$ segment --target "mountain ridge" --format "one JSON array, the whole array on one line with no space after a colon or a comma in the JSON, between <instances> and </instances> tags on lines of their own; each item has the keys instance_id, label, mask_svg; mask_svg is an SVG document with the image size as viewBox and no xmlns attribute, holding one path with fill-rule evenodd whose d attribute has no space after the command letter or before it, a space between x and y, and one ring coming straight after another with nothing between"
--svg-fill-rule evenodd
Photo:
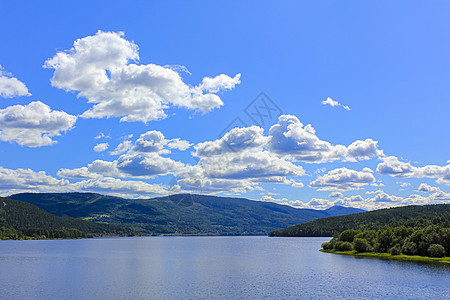
<instances>
[{"instance_id":1,"label":"mountain ridge","mask_svg":"<svg viewBox=\"0 0 450 300\"><path fill-rule=\"evenodd\" d=\"M144 199L129 199L92 193L22 193L9 196L10 198L31 203L55 215L87 219L98 222L103 222L129 228L145 234L163 235L167 234L232 235L267 235L270 231L320 218L327 217L347 212L354 213L362 210L351 208L338 208L326 210L303 209L275 203L234 197L225 197L191 194L178 194L167 196Z\"/></svg>"}]
</instances>

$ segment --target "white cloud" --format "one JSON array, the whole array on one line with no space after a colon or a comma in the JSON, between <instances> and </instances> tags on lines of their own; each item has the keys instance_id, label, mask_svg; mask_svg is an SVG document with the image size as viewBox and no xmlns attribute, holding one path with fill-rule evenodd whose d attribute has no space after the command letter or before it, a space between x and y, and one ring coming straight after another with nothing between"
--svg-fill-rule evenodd
<instances>
[{"instance_id":1,"label":"white cloud","mask_svg":"<svg viewBox=\"0 0 450 300\"><path fill-rule=\"evenodd\" d=\"M233 128L221 138L217 140L200 143L194 146L195 150L194 156L201 157L208 157L228 153L239 152L251 148L258 148L267 143L267 137L262 136L264 129L257 126L249 126L251 127L237 128Z\"/></svg>"},{"instance_id":2,"label":"white cloud","mask_svg":"<svg viewBox=\"0 0 450 300\"><path fill-rule=\"evenodd\" d=\"M205 77L200 85L193 87L184 83L178 72L174 69L153 64L146 65L133 63L139 61L138 47L135 43L125 40L122 32L106 32L98 31L94 36L90 36L76 40L72 49L65 52L58 52L53 58L46 60L45 67L55 69L51 82L53 86L68 91L78 91L78 97L87 98L89 103L95 104L92 108L82 114L82 117L89 118L122 117L121 120L130 122L139 121L145 122L167 118L166 110L171 107L182 107L204 113L208 112L223 105L222 99L214 93L225 90L230 90L240 83L240 73L233 78L223 74L217 76L213 78Z\"/></svg>"},{"instance_id":3,"label":"white cloud","mask_svg":"<svg viewBox=\"0 0 450 300\"><path fill-rule=\"evenodd\" d=\"M319 210L323 210L331 207L334 205L333 202L325 199L312 198L309 202L303 202L299 200L291 201L288 202L289 205L300 208L314 209Z\"/></svg>"},{"instance_id":4,"label":"white cloud","mask_svg":"<svg viewBox=\"0 0 450 300\"><path fill-rule=\"evenodd\" d=\"M42 192L57 191L64 187L68 186L69 182L66 180L60 180L47 175L44 171L36 172L30 169L23 169L19 168L15 170L0 167L0 194L5 195L9 195L14 193L30 191L31 192Z\"/></svg>"},{"instance_id":5,"label":"white cloud","mask_svg":"<svg viewBox=\"0 0 450 300\"><path fill-rule=\"evenodd\" d=\"M96 152L102 152L108 149L109 145L108 143L100 143L96 145L95 145L93 149Z\"/></svg>"},{"instance_id":6,"label":"white cloud","mask_svg":"<svg viewBox=\"0 0 450 300\"><path fill-rule=\"evenodd\" d=\"M334 198L339 197L343 197L343 194L340 192L334 192L330 193L328 197Z\"/></svg>"},{"instance_id":7,"label":"white cloud","mask_svg":"<svg viewBox=\"0 0 450 300\"><path fill-rule=\"evenodd\" d=\"M103 138L108 139L112 138L110 136L106 135L102 132L100 132L96 137L95 135L94 139L101 139Z\"/></svg>"},{"instance_id":8,"label":"white cloud","mask_svg":"<svg viewBox=\"0 0 450 300\"><path fill-rule=\"evenodd\" d=\"M295 188L300 188L304 187L304 184L301 182L297 182L291 179L292 184L290 185Z\"/></svg>"},{"instance_id":9,"label":"white cloud","mask_svg":"<svg viewBox=\"0 0 450 300\"><path fill-rule=\"evenodd\" d=\"M42 171L38 172L28 169L20 169L13 170L0 167L0 195L5 196L22 192L66 192L83 191L96 192L126 197L133 197L141 195L169 194L165 187L158 184L151 184L141 181L123 180L107 177L99 177L92 179L71 183L66 179L57 179L49 175Z\"/></svg>"},{"instance_id":10,"label":"white cloud","mask_svg":"<svg viewBox=\"0 0 450 300\"><path fill-rule=\"evenodd\" d=\"M348 146L348 156L352 159L367 160L372 158L373 157L379 157L384 155L383 151L378 149L378 142L371 139L367 139L363 141L362 140L358 140L354 142Z\"/></svg>"},{"instance_id":11,"label":"white cloud","mask_svg":"<svg viewBox=\"0 0 450 300\"><path fill-rule=\"evenodd\" d=\"M433 187L427 184L423 183L419 186L418 191L429 193L440 193L441 191L439 187Z\"/></svg>"},{"instance_id":12,"label":"white cloud","mask_svg":"<svg viewBox=\"0 0 450 300\"><path fill-rule=\"evenodd\" d=\"M62 111L52 111L49 106L39 101L36 101L24 106L20 105L10 106L4 109L0 109L0 140L4 141L15 142L22 146L35 147L50 145L56 143L51 137L62 135L61 133L72 129L78 117L67 114Z\"/></svg>"},{"instance_id":13,"label":"white cloud","mask_svg":"<svg viewBox=\"0 0 450 300\"><path fill-rule=\"evenodd\" d=\"M422 167L415 167L408 163L399 161L398 157L392 156L381 158L383 162L377 165L377 172L383 175L388 175L399 178L404 177L412 178L410 177L423 178L427 177L430 178L437 178L437 183L443 184L450 185L450 164L445 166L429 165Z\"/></svg>"},{"instance_id":14,"label":"white cloud","mask_svg":"<svg viewBox=\"0 0 450 300\"><path fill-rule=\"evenodd\" d=\"M330 162L338 160L345 160L349 161L364 160L383 155L383 151L378 149L378 142L370 139L363 140L357 140L347 147L343 145L333 145L326 141L320 140L317 136L314 128L309 124L304 126L296 116L290 115L281 115L277 124L273 125L270 129L269 134L269 142L268 147L271 151L295 161L301 161L309 163L319 163Z\"/></svg>"},{"instance_id":15,"label":"white cloud","mask_svg":"<svg viewBox=\"0 0 450 300\"><path fill-rule=\"evenodd\" d=\"M204 176L216 178L238 179L252 178L260 180L268 179L269 181L272 177L301 176L305 173L302 167L280 158L266 151L243 151L245 152L225 155L219 155L201 158L197 166L202 168Z\"/></svg>"},{"instance_id":16,"label":"white cloud","mask_svg":"<svg viewBox=\"0 0 450 300\"><path fill-rule=\"evenodd\" d=\"M132 146L132 151L144 153L154 153L167 154L171 152L168 148L173 149L177 149L183 151L189 148L192 144L187 141L178 138L172 139L166 139L164 135L159 131L152 130L140 135L140 136L136 141L133 147Z\"/></svg>"},{"instance_id":17,"label":"white cloud","mask_svg":"<svg viewBox=\"0 0 450 300\"><path fill-rule=\"evenodd\" d=\"M191 143L185 140L183 140L179 138L175 138L175 139L168 140L168 142L167 146L172 149L177 149L181 151L184 151L191 147L192 145Z\"/></svg>"},{"instance_id":18,"label":"white cloud","mask_svg":"<svg viewBox=\"0 0 450 300\"><path fill-rule=\"evenodd\" d=\"M119 155L128 151L132 146L132 142L128 140L126 140L119 144L114 150L115 151L110 152L111 155Z\"/></svg>"},{"instance_id":19,"label":"white cloud","mask_svg":"<svg viewBox=\"0 0 450 300\"><path fill-rule=\"evenodd\" d=\"M10 73L5 71L3 67L0 64L0 96L4 98L11 98L21 96L28 96L32 95L28 92L26 85L17 79L13 77Z\"/></svg>"},{"instance_id":20,"label":"white cloud","mask_svg":"<svg viewBox=\"0 0 450 300\"><path fill-rule=\"evenodd\" d=\"M176 174L185 168L185 164L173 160L169 158L160 156L159 154L153 153L141 153L129 152L129 153L121 155L116 162L117 162L117 168L125 177L129 176L138 177L150 177L158 175Z\"/></svg>"},{"instance_id":21,"label":"white cloud","mask_svg":"<svg viewBox=\"0 0 450 300\"><path fill-rule=\"evenodd\" d=\"M329 97L327 99L322 101L322 104L327 105L329 105L333 107L339 107L339 106L344 108L344 109L349 111L351 110L349 106L346 106L341 104L337 101L334 100Z\"/></svg>"},{"instance_id":22,"label":"white cloud","mask_svg":"<svg viewBox=\"0 0 450 300\"><path fill-rule=\"evenodd\" d=\"M269 195L265 195L260 198L260 201L269 202L274 202L282 204L286 204L288 203L288 199L286 198L280 198L282 199L275 198Z\"/></svg>"},{"instance_id":23,"label":"white cloud","mask_svg":"<svg viewBox=\"0 0 450 300\"><path fill-rule=\"evenodd\" d=\"M320 191L345 191L358 189L363 186L367 185L375 181L375 177L371 173L365 172L361 172L349 169L344 167L336 169L330 171L326 174L318 178L310 183L310 186L316 188Z\"/></svg>"},{"instance_id":24,"label":"white cloud","mask_svg":"<svg viewBox=\"0 0 450 300\"><path fill-rule=\"evenodd\" d=\"M158 184L150 184L142 181L122 180L115 178L107 177L103 177L105 178L91 179L79 182L73 184L75 189L81 191L87 191L91 192L104 193L127 197L140 195L167 194L168 192L164 187Z\"/></svg>"}]
</instances>

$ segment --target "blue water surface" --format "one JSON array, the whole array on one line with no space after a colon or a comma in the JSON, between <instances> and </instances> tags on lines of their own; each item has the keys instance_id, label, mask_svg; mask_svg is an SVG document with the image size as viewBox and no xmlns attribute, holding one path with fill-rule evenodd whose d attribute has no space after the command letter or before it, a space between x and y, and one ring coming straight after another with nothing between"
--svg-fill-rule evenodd
<instances>
[{"instance_id":1,"label":"blue water surface","mask_svg":"<svg viewBox=\"0 0 450 300\"><path fill-rule=\"evenodd\" d=\"M319 252L320 246L328 238L215 237L132 237L73 240L0 241L0 298L5 299L315 299L319 298L346 299L450 299L450 265L441 264L391 261L375 259L350 257Z\"/></svg>"}]
</instances>

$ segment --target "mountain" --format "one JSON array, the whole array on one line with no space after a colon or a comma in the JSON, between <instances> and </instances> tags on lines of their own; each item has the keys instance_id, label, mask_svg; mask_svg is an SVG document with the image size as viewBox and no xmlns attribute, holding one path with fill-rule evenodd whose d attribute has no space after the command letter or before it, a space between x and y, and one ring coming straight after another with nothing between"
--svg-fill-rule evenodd
<instances>
[{"instance_id":1,"label":"mountain","mask_svg":"<svg viewBox=\"0 0 450 300\"><path fill-rule=\"evenodd\" d=\"M361 210L342 208L323 210L301 209L269 202L255 201L246 199L200 195L182 194L146 199L128 199L91 193L25 193L9 196L14 199L31 203L55 215L87 219L127 227L145 234L224 235L265 235L274 230L320 218L332 216L338 214L360 212Z\"/></svg>"},{"instance_id":2,"label":"mountain","mask_svg":"<svg viewBox=\"0 0 450 300\"><path fill-rule=\"evenodd\" d=\"M450 219L450 204L439 204L437 205L411 206L398 207L378 210L348 215L324 218L293 226L280 230L272 231L269 236L299 237L318 236L332 236L345 230L352 229L372 229L377 230L386 226L394 227L403 225L413 227L417 227L417 220L414 218L421 218L421 221L425 226L429 219L437 218Z\"/></svg>"},{"instance_id":3,"label":"mountain","mask_svg":"<svg viewBox=\"0 0 450 300\"><path fill-rule=\"evenodd\" d=\"M98 236L109 235L129 235L134 233L132 230L110 225L91 222L73 218L63 217L56 216L32 204L7 198L0 198L0 223L1 233L8 232L14 234L21 232L26 236L32 236L36 233L39 237L45 231L47 236L54 235L54 237L85 237L88 235Z\"/></svg>"}]
</instances>

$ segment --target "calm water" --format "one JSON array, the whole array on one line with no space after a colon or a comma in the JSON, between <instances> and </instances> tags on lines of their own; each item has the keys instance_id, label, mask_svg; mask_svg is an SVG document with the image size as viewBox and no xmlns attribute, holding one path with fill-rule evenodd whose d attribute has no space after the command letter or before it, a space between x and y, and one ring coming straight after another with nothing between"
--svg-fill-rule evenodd
<instances>
[{"instance_id":1,"label":"calm water","mask_svg":"<svg viewBox=\"0 0 450 300\"><path fill-rule=\"evenodd\" d=\"M0 297L7 299L238 299L242 298L253 299L363 298L430 299L441 299L450 298L450 266L356 258L317 252L325 238L216 237L145 237L141 238L119 238L76 240L14 241L0 241Z\"/></svg>"}]
</instances>

